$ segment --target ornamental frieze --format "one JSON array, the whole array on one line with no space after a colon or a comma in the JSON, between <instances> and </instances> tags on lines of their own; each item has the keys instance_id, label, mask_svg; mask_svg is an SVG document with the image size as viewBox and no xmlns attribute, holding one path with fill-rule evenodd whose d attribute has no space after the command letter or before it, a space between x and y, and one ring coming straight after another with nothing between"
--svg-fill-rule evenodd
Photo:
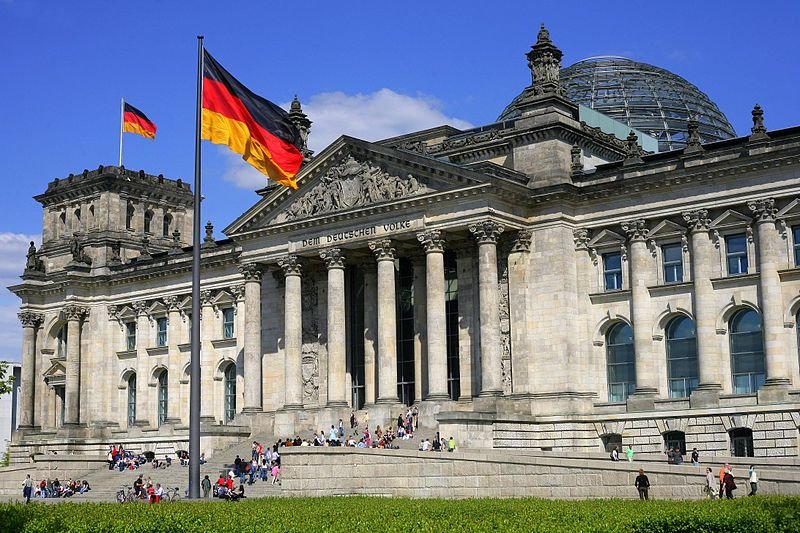
<instances>
[{"instance_id":1,"label":"ornamental frieze","mask_svg":"<svg viewBox=\"0 0 800 533\"><path fill-rule=\"evenodd\" d=\"M310 191L290 205L276 217L275 222L291 221L416 195L430 191L411 174L404 178L393 176L379 167L367 162L359 162L350 155L344 162L330 169Z\"/></svg>"}]
</instances>

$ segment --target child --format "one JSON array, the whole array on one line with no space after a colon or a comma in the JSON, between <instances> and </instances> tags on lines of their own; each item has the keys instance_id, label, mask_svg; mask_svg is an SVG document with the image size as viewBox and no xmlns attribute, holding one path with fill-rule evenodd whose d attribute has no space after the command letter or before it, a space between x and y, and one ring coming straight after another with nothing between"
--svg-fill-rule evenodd
<instances>
[{"instance_id":1,"label":"child","mask_svg":"<svg viewBox=\"0 0 800 533\"><path fill-rule=\"evenodd\" d=\"M272 468L272 484L274 485L277 480L280 485L279 477L280 473L280 468L277 463L273 463Z\"/></svg>"}]
</instances>

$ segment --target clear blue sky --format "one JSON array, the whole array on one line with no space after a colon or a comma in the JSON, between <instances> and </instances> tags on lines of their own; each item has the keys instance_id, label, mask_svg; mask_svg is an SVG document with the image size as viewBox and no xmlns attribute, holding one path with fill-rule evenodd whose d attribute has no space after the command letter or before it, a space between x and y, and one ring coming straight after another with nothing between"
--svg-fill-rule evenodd
<instances>
[{"instance_id":1,"label":"clear blue sky","mask_svg":"<svg viewBox=\"0 0 800 533\"><path fill-rule=\"evenodd\" d=\"M800 80L798 26L800 22L800 1L587 2L503 1L416 2L272 2L82 1L0 0L0 48L3 52L3 82L0 86L0 158L4 193L0 199L0 283L13 284L22 267L27 237L41 233L41 208L31 197L42 192L51 179L117 162L120 96L145 112L159 126L155 142L126 133L125 166L191 181L193 159L197 33L205 34L207 50L253 91L284 105L297 93L312 121L311 144L318 151L342 133L373 140L446 122L462 127L492 122L504 107L531 80L524 55L535 39L539 24L544 21L564 55L564 65L595 55L621 55L669 69L695 84L717 103L740 135L749 133L751 107L760 102L769 129L800 125L797 90ZM204 185L203 220L212 219L218 232L259 198L252 192L261 180L224 149L204 142ZM0 293L0 358L18 359L20 329L13 294Z\"/></svg>"}]
</instances>

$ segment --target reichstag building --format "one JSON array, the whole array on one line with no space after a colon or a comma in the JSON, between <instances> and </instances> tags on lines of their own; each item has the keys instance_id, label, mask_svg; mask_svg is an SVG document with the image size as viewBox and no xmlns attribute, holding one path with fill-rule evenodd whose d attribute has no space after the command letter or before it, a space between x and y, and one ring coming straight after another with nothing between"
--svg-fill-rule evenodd
<instances>
[{"instance_id":1,"label":"reichstag building","mask_svg":"<svg viewBox=\"0 0 800 533\"><path fill-rule=\"evenodd\" d=\"M676 444L709 455L797 456L800 419L798 336L800 292L800 127L768 131L763 109L754 107L752 131L739 138L719 108L693 84L663 69L621 58L592 58L561 69L562 53L543 26L527 56L532 80L492 124L464 131L445 125L375 143L343 136L305 162L297 191L271 185L259 191L256 203L224 229L225 239L215 241L210 224L202 248L202 438L205 451L254 435L281 437L318 431L355 413L371 425L388 426L407 405L417 405L425 428L437 429L465 447L519 447L558 451L599 451L618 442L648 453ZM21 299L19 316L23 335L21 425L12 445L18 450L103 450L111 443L157 451L185 449L188 438L192 193L187 183L140 171L103 166L52 181L36 199L43 207L42 247L31 246L21 282L9 288ZM296 99L289 115L306 134L312 125Z\"/></svg>"}]
</instances>

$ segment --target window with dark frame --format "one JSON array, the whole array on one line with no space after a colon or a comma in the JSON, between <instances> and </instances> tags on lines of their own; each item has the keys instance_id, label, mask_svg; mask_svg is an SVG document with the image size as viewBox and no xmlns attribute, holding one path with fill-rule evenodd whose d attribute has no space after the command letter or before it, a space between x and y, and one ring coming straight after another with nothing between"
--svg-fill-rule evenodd
<instances>
[{"instance_id":1,"label":"window with dark frame","mask_svg":"<svg viewBox=\"0 0 800 533\"><path fill-rule=\"evenodd\" d=\"M157 334L156 343L157 347L163 347L167 345L167 317L161 317L157 319Z\"/></svg>"},{"instance_id":2,"label":"window with dark frame","mask_svg":"<svg viewBox=\"0 0 800 533\"><path fill-rule=\"evenodd\" d=\"M136 350L136 336L137 328L135 322L127 322L126 325L126 346L128 351Z\"/></svg>"},{"instance_id":3,"label":"window with dark frame","mask_svg":"<svg viewBox=\"0 0 800 533\"><path fill-rule=\"evenodd\" d=\"M620 252L610 252L602 255L603 263L604 287L606 291L621 290L622 288L622 261Z\"/></svg>"},{"instance_id":4,"label":"window with dark frame","mask_svg":"<svg viewBox=\"0 0 800 533\"><path fill-rule=\"evenodd\" d=\"M747 242L746 235L742 234L729 235L725 237L726 251L726 255L728 271L729 276L748 274Z\"/></svg>"},{"instance_id":5,"label":"window with dark frame","mask_svg":"<svg viewBox=\"0 0 800 533\"><path fill-rule=\"evenodd\" d=\"M679 243L663 245L662 248L664 283L679 283L683 282L683 278L682 247Z\"/></svg>"},{"instance_id":6,"label":"window with dark frame","mask_svg":"<svg viewBox=\"0 0 800 533\"><path fill-rule=\"evenodd\" d=\"M234 338L235 332L234 308L224 308L223 311L223 338L228 339Z\"/></svg>"}]
</instances>

